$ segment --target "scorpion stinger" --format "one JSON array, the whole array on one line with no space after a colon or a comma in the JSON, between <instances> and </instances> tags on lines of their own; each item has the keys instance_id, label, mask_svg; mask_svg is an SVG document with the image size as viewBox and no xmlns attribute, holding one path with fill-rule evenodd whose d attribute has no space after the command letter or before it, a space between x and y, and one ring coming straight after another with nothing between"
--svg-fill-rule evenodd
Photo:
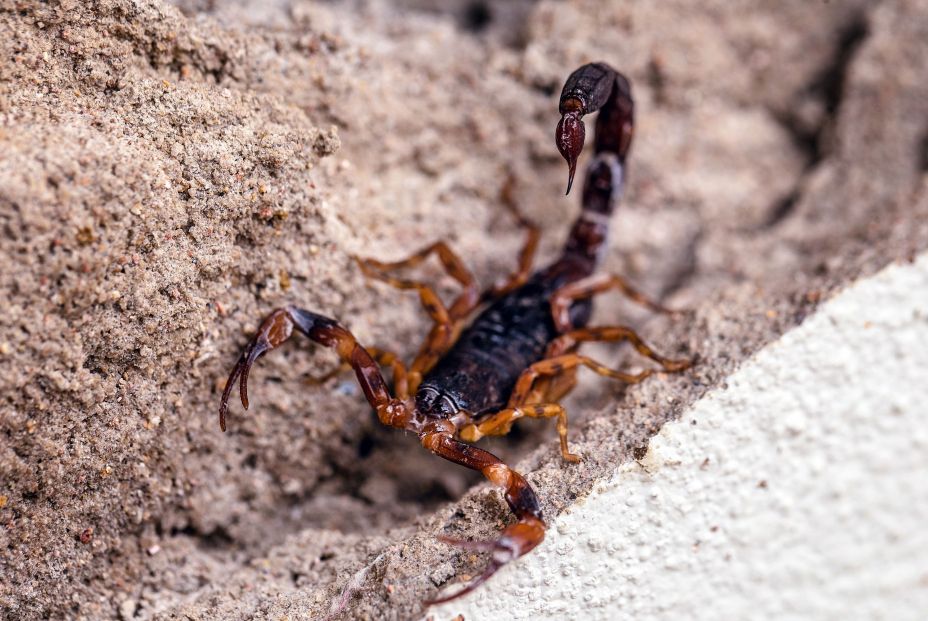
<instances>
[{"instance_id":1,"label":"scorpion stinger","mask_svg":"<svg viewBox=\"0 0 928 621\"><path fill-rule=\"evenodd\" d=\"M562 102L562 117L556 128L556 142L558 150L568 163L569 169L569 178L565 196L571 190L576 170L577 162L585 141L585 126L581 118L583 113L579 101L575 99L569 99L566 106Z\"/></svg>"},{"instance_id":2,"label":"scorpion stinger","mask_svg":"<svg viewBox=\"0 0 928 621\"><path fill-rule=\"evenodd\" d=\"M623 163L630 145L633 123L633 103L628 80L605 63L592 63L579 68L567 78L559 100L559 111L562 116L556 127L555 136L557 148L569 165L568 195L573 183L577 162L585 141L585 127L582 116L601 110L596 126L596 153L608 152L616 154Z\"/></svg>"}]
</instances>

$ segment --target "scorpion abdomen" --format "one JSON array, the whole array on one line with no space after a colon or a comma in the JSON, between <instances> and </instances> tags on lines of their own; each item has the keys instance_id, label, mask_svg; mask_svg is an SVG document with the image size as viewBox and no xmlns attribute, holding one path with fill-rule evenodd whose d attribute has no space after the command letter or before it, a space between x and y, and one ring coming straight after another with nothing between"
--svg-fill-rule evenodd
<instances>
[{"instance_id":1,"label":"scorpion abdomen","mask_svg":"<svg viewBox=\"0 0 928 621\"><path fill-rule=\"evenodd\" d=\"M547 346L559 334L552 318L549 298L560 285L561 278L552 279L542 271L522 287L504 296L489 306L461 335L455 345L425 377L417 393L417 406L420 412L428 416L447 418L460 409L475 415L497 410L505 406L519 376L531 364L543 359ZM580 327L587 323L592 306L588 299L573 304L571 315L574 325ZM454 404L454 412L447 406Z\"/></svg>"}]
</instances>

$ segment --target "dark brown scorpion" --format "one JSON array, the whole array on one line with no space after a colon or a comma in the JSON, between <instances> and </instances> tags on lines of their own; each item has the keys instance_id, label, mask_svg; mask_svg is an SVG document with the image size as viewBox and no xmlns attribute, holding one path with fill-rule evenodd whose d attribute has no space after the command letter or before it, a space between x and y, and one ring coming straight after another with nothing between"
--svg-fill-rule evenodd
<instances>
[{"instance_id":1,"label":"dark brown scorpion","mask_svg":"<svg viewBox=\"0 0 928 621\"><path fill-rule=\"evenodd\" d=\"M584 366L599 374L633 384L658 371L674 372L686 369L691 361L669 359L655 353L634 331L624 326L587 328L594 295L614 288L654 311L669 312L614 275L593 275L607 239L609 220L623 191L626 159L632 138L634 108L628 79L604 63L592 63L575 70L567 80L560 97L556 144L569 166L568 194L586 135L582 116L599 111L595 129L595 152L585 177L581 213L573 226L561 256L549 266L532 274L531 267L540 232L519 214L512 201L505 201L528 233L515 273L482 293L470 272L445 242L438 241L402 261L387 263L368 259L358 260L364 273L401 289L418 291L423 306L435 324L408 370L395 354L363 347L338 321L291 305L273 311L263 322L231 372L220 402L220 427L225 430L228 401L237 381L243 406L248 409L247 382L250 368L259 357L284 343L297 330L312 341L336 350L344 366L353 369L365 396L383 424L417 433L424 447L443 458L478 471L504 490L505 499L518 521L506 527L495 541L473 542L445 539L449 543L492 554L484 572L458 592L428 603L446 602L471 591L506 564L530 551L543 540L546 527L536 495L526 479L489 452L468 444L488 435L503 435L520 418L556 418L562 458L573 463L580 458L568 451L566 410L556 402L574 387L577 369ZM615 371L577 352L580 344L591 341L629 343L640 353L661 366L632 374ZM434 254L463 290L450 306L445 305L431 287L420 282L387 276L388 272L418 265ZM379 364L392 367L393 396ZM471 321L467 321L479 307L484 309Z\"/></svg>"}]
</instances>

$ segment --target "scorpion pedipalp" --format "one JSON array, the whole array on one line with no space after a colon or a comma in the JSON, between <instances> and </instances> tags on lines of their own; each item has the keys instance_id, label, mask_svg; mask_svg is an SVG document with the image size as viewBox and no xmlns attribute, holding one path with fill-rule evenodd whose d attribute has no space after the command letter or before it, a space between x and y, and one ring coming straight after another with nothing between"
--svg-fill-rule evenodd
<instances>
[{"instance_id":1,"label":"scorpion pedipalp","mask_svg":"<svg viewBox=\"0 0 928 621\"><path fill-rule=\"evenodd\" d=\"M468 582L463 589L442 597L424 602L427 605L439 604L454 600L471 592L495 574L499 569L530 551L542 540L545 527L543 522L539 519L526 516L506 528L498 539L494 540L472 541L443 536L438 537L439 541L467 550L483 552L491 552L490 560L482 574Z\"/></svg>"},{"instance_id":2,"label":"scorpion pedipalp","mask_svg":"<svg viewBox=\"0 0 928 621\"><path fill-rule=\"evenodd\" d=\"M366 398L385 424L402 427L408 422L408 415L402 403L390 396L387 385L375 360L350 332L333 319L297 307L284 307L273 311L261 324L252 340L243 352L229 377L220 402L220 428L225 431L226 415L228 411L228 400L238 379L243 407L248 408L247 382L250 369L258 358L288 340L295 329L318 344L335 349L344 362L354 369L359 383Z\"/></svg>"},{"instance_id":3,"label":"scorpion pedipalp","mask_svg":"<svg viewBox=\"0 0 928 621\"><path fill-rule=\"evenodd\" d=\"M247 384L250 370L255 361L275 346L270 340L271 332L269 323L272 319L279 322L278 312L275 312L264 321L255 336L240 356L238 361L230 374L221 398L219 411L221 431L226 431L226 418L228 411L228 401L237 383L239 386L241 403L246 410L249 406ZM287 337L292 329L292 323L287 332ZM280 334L279 328L273 333Z\"/></svg>"},{"instance_id":4,"label":"scorpion pedipalp","mask_svg":"<svg viewBox=\"0 0 928 621\"><path fill-rule=\"evenodd\" d=\"M441 603L463 596L491 577L498 569L530 551L543 541L546 528L538 501L533 490L524 477L504 464L498 457L486 451L459 441L436 426L436 431L426 431L421 436L422 444L431 451L443 458L481 472L489 481L504 491L504 498L518 520L503 530L498 539L491 541L464 541L440 536L441 541L466 549L491 552L490 561L482 574L467 585L464 589L444 598L433 600L428 603Z\"/></svg>"}]
</instances>

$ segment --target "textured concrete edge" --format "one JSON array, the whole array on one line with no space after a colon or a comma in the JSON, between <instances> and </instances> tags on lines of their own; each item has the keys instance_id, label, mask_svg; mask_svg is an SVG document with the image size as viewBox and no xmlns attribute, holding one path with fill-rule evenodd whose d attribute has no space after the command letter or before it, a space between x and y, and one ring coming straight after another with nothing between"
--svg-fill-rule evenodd
<instances>
[{"instance_id":1,"label":"textured concrete edge","mask_svg":"<svg viewBox=\"0 0 928 621\"><path fill-rule=\"evenodd\" d=\"M509 567L468 598L427 611L437 621L463 614L465 619L562 619L579 614L586 619L656 618L806 618L917 619L928 606L928 487L922 474L928 470L928 421L922 413L928 396L928 252L911 264L893 265L846 288L802 324L756 354L729 378L727 386L702 398L678 421L667 424L653 440L643 460L623 465L614 476L554 522L542 547Z\"/></svg>"}]
</instances>

